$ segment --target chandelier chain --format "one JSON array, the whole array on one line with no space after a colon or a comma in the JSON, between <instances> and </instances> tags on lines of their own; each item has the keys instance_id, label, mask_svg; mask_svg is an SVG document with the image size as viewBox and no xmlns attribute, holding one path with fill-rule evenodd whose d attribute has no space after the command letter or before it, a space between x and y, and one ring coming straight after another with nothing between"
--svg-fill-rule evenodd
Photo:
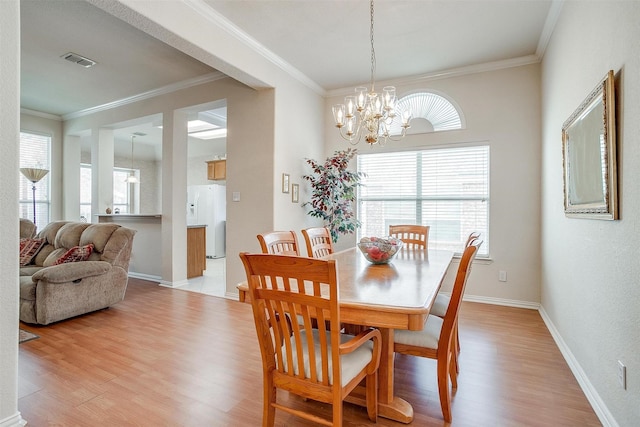
<instances>
[{"instance_id":1,"label":"chandelier chain","mask_svg":"<svg viewBox=\"0 0 640 427\"><path fill-rule=\"evenodd\" d=\"M374 92L374 88L376 65L376 61L374 43L374 4L373 0L371 0L370 5L370 32L371 54L371 92Z\"/></svg>"}]
</instances>

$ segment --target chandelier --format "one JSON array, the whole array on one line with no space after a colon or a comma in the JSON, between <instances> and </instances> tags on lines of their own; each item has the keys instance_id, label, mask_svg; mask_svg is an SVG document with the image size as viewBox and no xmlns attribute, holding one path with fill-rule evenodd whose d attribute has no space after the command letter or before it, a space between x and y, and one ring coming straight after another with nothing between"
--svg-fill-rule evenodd
<instances>
[{"instance_id":1,"label":"chandelier","mask_svg":"<svg viewBox=\"0 0 640 427\"><path fill-rule=\"evenodd\" d=\"M370 0L370 32L371 54L371 68L370 91L365 87L355 87L356 95L346 96L343 104L337 104L332 107L335 125L339 130L342 137L355 146L363 137L368 144L373 145L377 143L383 145L389 140L397 141L404 137L407 130L410 126L411 112L407 110L403 111L398 118L396 107L396 89L392 86L383 87L382 94L375 93L375 74L376 62L374 44L374 1ZM395 137L391 136L391 126L393 122L401 119L401 134Z\"/></svg>"}]
</instances>

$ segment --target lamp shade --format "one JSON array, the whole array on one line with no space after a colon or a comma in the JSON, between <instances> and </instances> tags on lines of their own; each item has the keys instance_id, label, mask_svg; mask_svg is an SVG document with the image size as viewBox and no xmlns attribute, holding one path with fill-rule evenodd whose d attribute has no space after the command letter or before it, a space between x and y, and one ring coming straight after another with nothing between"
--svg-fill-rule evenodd
<instances>
[{"instance_id":1,"label":"lamp shade","mask_svg":"<svg viewBox=\"0 0 640 427\"><path fill-rule=\"evenodd\" d=\"M49 171L49 170L37 168L20 168L20 172L30 181L34 183L36 183L41 180L44 176L46 176Z\"/></svg>"}]
</instances>

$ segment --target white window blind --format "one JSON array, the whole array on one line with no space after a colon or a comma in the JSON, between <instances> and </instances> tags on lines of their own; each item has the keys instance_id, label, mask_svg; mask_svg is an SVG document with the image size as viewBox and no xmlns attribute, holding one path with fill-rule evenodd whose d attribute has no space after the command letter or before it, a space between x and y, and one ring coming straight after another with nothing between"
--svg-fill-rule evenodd
<instances>
[{"instance_id":1,"label":"white window blind","mask_svg":"<svg viewBox=\"0 0 640 427\"><path fill-rule=\"evenodd\" d=\"M487 256L489 252L488 229L489 201L489 145L476 146L384 153L359 154L357 158L357 170L366 174L358 193L358 218L361 222L359 236L383 236L388 234L388 226L394 224L417 224L430 226L429 248L450 250L460 253L469 234L474 231L480 232L484 242L478 255Z\"/></svg>"},{"instance_id":2,"label":"white window blind","mask_svg":"<svg viewBox=\"0 0 640 427\"><path fill-rule=\"evenodd\" d=\"M27 132L20 132L20 152L19 156L20 168L38 168L50 170L50 153L51 137L47 135L36 134ZM36 226L40 229L50 222L50 173L35 184ZM27 179L19 172L20 177L19 182L19 217L34 220L33 203L34 199L33 192L33 183Z\"/></svg>"},{"instance_id":3,"label":"white window blind","mask_svg":"<svg viewBox=\"0 0 640 427\"><path fill-rule=\"evenodd\" d=\"M80 164L80 220L84 222L92 222L92 213L91 209L92 195L92 172L91 165L87 164Z\"/></svg>"}]
</instances>

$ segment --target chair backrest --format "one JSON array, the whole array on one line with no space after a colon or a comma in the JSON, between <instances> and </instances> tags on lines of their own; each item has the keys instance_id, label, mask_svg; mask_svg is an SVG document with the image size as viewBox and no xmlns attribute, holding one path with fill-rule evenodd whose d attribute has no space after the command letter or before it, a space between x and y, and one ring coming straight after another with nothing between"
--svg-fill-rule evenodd
<instances>
[{"instance_id":1,"label":"chair backrest","mask_svg":"<svg viewBox=\"0 0 640 427\"><path fill-rule=\"evenodd\" d=\"M310 228L304 229L302 231L305 240L308 256L314 258L320 258L333 253L334 252L332 239L328 228L324 227L314 227Z\"/></svg>"},{"instance_id":2,"label":"chair backrest","mask_svg":"<svg viewBox=\"0 0 640 427\"><path fill-rule=\"evenodd\" d=\"M473 260L474 260L479 249L483 242L478 239L473 239L465 248L460 261L453 287L448 307L443 320L443 324L441 332L440 341L444 339L450 339L455 330L454 328L459 311L460 306L464 292L471 269Z\"/></svg>"},{"instance_id":3,"label":"chair backrest","mask_svg":"<svg viewBox=\"0 0 640 427\"><path fill-rule=\"evenodd\" d=\"M297 382L299 387L322 387L331 388L334 383L340 388L341 380L339 351L329 352L328 345L337 350L340 344L340 330L338 286L335 260L322 260L303 257L263 254L250 254L242 252L240 256L246 271L255 322L266 376L274 374L291 385ZM313 329L312 324L317 317L318 324L326 324L327 328ZM307 345L314 342L314 334L318 334L321 346ZM291 317L301 319L302 323L290 321ZM301 352L304 357L297 357Z\"/></svg>"},{"instance_id":4,"label":"chair backrest","mask_svg":"<svg viewBox=\"0 0 640 427\"><path fill-rule=\"evenodd\" d=\"M404 242L404 246L411 248L422 248L427 249L428 243L429 226L415 225L389 225L389 235L398 238Z\"/></svg>"},{"instance_id":5,"label":"chair backrest","mask_svg":"<svg viewBox=\"0 0 640 427\"><path fill-rule=\"evenodd\" d=\"M298 256L300 255L297 237L295 231L273 231L265 233L259 234L257 236L261 247L262 253L267 254L290 255L294 255Z\"/></svg>"},{"instance_id":6,"label":"chair backrest","mask_svg":"<svg viewBox=\"0 0 640 427\"><path fill-rule=\"evenodd\" d=\"M465 244L465 247L469 246L472 242L480 237L480 233L478 232L471 232L469 235Z\"/></svg>"}]
</instances>

